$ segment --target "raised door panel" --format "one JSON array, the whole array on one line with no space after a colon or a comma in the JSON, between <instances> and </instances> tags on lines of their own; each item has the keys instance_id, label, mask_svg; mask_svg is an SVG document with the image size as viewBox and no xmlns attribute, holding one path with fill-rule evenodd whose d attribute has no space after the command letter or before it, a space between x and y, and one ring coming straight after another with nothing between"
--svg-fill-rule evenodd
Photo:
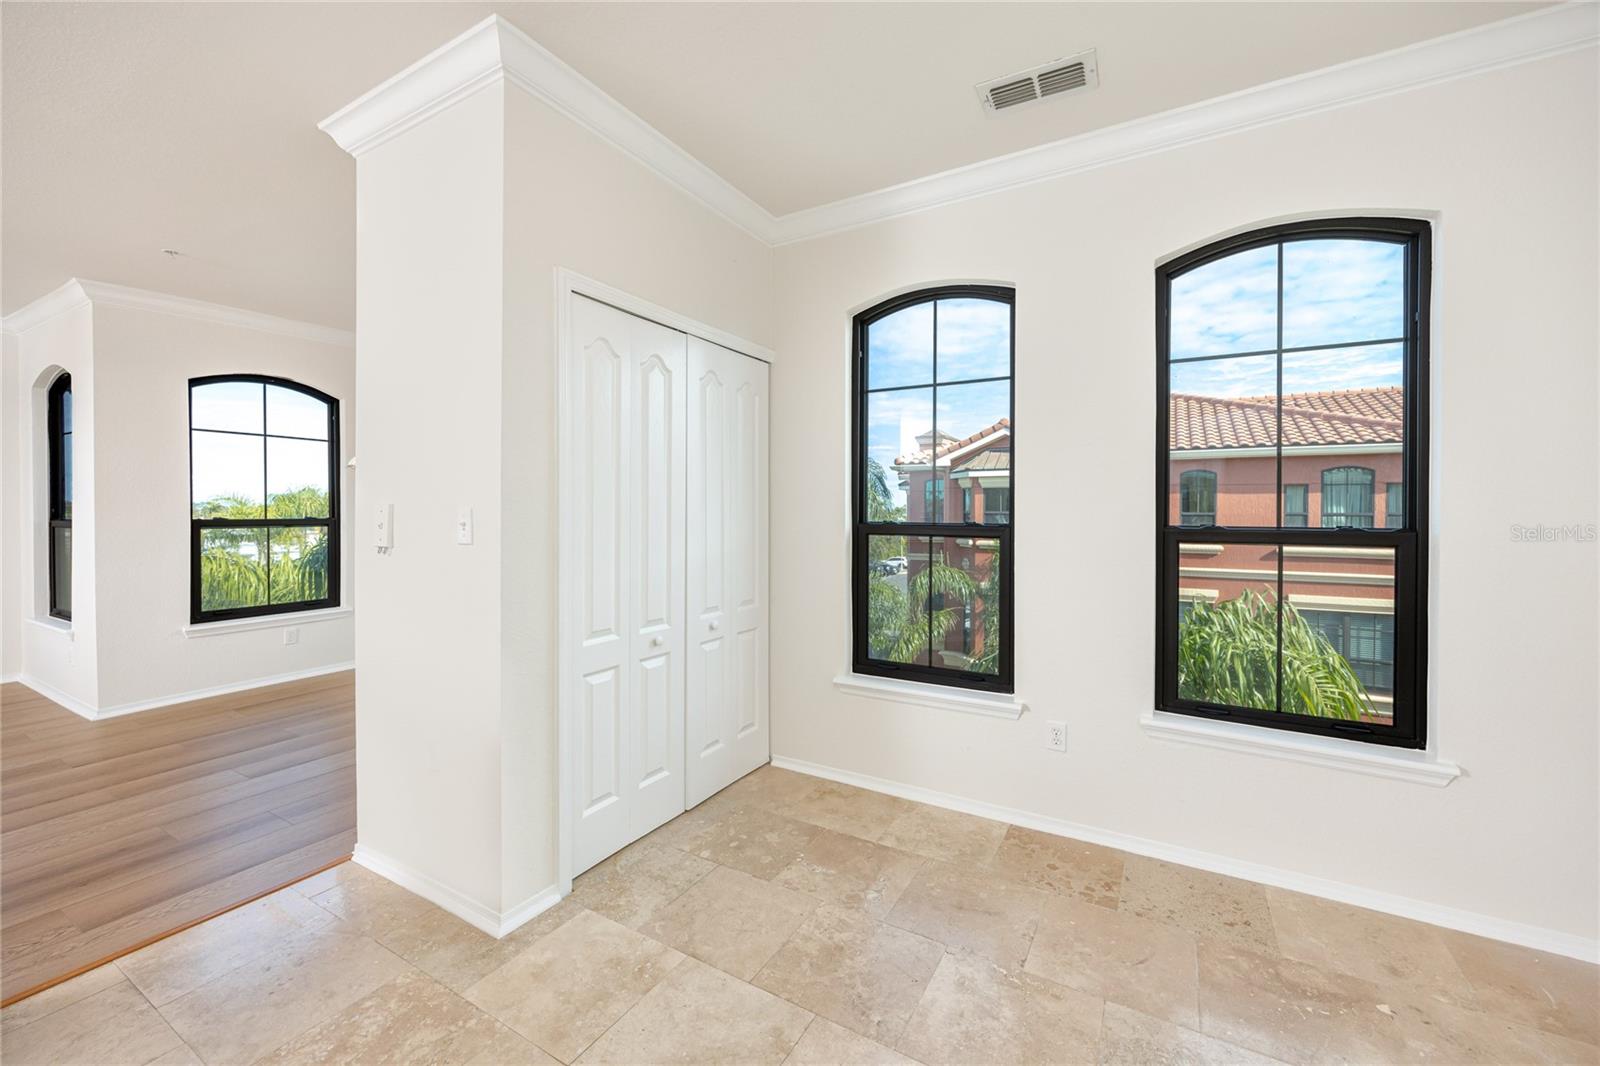
<instances>
[{"instance_id":1,"label":"raised door panel","mask_svg":"<svg viewBox=\"0 0 1600 1066\"><path fill-rule=\"evenodd\" d=\"M628 465L632 554L630 575L633 604L631 625L636 684L630 745L630 835L636 839L684 811L685 680L684 667L685 565L687 352L684 334L636 317L632 321L634 443Z\"/></svg>"},{"instance_id":2,"label":"raised door panel","mask_svg":"<svg viewBox=\"0 0 1600 1066\"><path fill-rule=\"evenodd\" d=\"M768 759L766 631L766 527L767 483L766 364L693 337L688 340L692 381L690 392L690 506L689 627L690 631L688 803L693 806Z\"/></svg>"}]
</instances>

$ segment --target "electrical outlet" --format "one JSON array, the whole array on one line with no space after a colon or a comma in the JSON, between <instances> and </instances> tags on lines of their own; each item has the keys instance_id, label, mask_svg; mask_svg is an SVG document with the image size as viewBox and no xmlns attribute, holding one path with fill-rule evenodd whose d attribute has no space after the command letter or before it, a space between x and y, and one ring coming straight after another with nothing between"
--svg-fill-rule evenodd
<instances>
[{"instance_id":1,"label":"electrical outlet","mask_svg":"<svg viewBox=\"0 0 1600 1066\"><path fill-rule=\"evenodd\" d=\"M1047 749L1058 751L1066 751L1066 727L1064 722L1050 720L1047 724L1047 735L1045 745Z\"/></svg>"},{"instance_id":2,"label":"electrical outlet","mask_svg":"<svg viewBox=\"0 0 1600 1066\"><path fill-rule=\"evenodd\" d=\"M299 640L299 632L297 627L288 627L283 630L283 644L286 646L297 645Z\"/></svg>"}]
</instances>

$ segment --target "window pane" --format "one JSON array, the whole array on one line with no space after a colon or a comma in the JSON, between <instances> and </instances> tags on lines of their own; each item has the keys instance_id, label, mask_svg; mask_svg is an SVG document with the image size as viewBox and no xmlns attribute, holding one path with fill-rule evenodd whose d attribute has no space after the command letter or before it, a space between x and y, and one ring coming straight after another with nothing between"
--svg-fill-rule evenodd
<instances>
[{"instance_id":1,"label":"window pane","mask_svg":"<svg viewBox=\"0 0 1600 1066\"><path fill-rule=\"evenodd\" d=\"M931 615L933 639L933 665L952 669L988 674L999 674L1001 639L1001 548L998 540L960 537L933 538L933 569Z\"/></svg>"},{"instance_id":2,"label":"window pane","mask_svg":"<svg viewBox=\"0 0 1600 1066\"><path fill-rule=\"evenodd\" d=\"M1404 336L1405 247L1401 244L1367 240L1308 240L1286 243L1283 253L1283 343L1286 348L1398 338Z\"/></svg>"},{"instance_id":3,"label":"window pane","mask_svg":"<svg viewBox=\"0 0 1600 1066\"><path fill-rule=\"evenodd\" d=\"M1278 635L1277 586L1278 550L1270 545L1215 544L1180 544L1178 588L1178 698L1217 705L1272 711L1277 710L1277 647Z\"/></svg>"},{"instance_id":4,"label":"window pane","mask_svg":"<svg viewBox=\"0 0 1600 1066\"><path fill-rule=\"evenodd\" d=\"M1374 528L1374 475L1371 468L1344 466L1323 469L1321 484L1321 526L1325 528Z\"/></svg>"},{"instance_id":5,"label":"window pane","mask_svg":"<svg viewBox=\"0 0 1600 1066\"><path fill-rule=\"evenodd\" d=\"M191 462L192 466L193 516L199 518L262 518L265 513L264 486L264 437L197 431L192 434Z\"/></svg>"},{"instance_id":6,"label":"window pane","mask_svg":"<svg viewBox=\"0 0 1600 1066\"><path fill-rule=\"evenodd\" d=\"M203 529L201 548L201 607L204 612L266 605L268 601L267 576L267 531L259 528Z\"/></svg>"},{"instance_id":7,"label":"window pane","mask_svg":"<svg viewBox=\"0 0 1600 1066\"><path fill-rule=\"evenodd\" d=\"M267 467L268 515L273 518L329 517L329 472L328 459L329 445L323 442L271 437L266 439Z\"/></svg>"},{"instance_id":8,"label":"window pane","mask_svg":"<svg viewBox=\"0 0 1600 1066\"><path fill-rule=\"evenodd\" d=\"M61 513L58 517L70 519L72 515L74 484L73 434L67 433L60 438L60 455L62 466L61 476L62 480L61 491L62 497L60 502Z\"/></svg>"},{"instance_id":9,"label":"window pane","mask_svg":"<svg viewBox=\"0 0 1600 1066\"><path fill-rule=\"evenodd\" d=\"M1285 484L1284 489L1283 522L1284 527L1302 528L1308 526L1308 503L1309 499L1308 486L1304 484Z\"/></svg>"},{"instance_id":10,"label":"window pane","mask_svg":"<svg viewBox=\"0 0 1600 1066\"><path fill-rule=\"evenodd\" d=\"M299 391L276 386L266 386L266 433L326 440L328 435L328 404Z\"/></svg>"},{"instance_id":11,"label":"window pane","mask_svg":"<svg viewBox=\"0 0 1600 1066\"><path fill-rule=\"evenodd\" d=\"M931 384L933 380L933 305L932 301L905 308L877 320L867 327L866 352L867 385L868 389Z\"/></svg>"},{"instance_id":12,"label":"window pane","mask_svg":"<svg viewBox=\"0 0 1600 1066\"><path fill-rule=\"evenodd\" d=\"M867 540L868 567L867 632L868 657L884 661L924 665L929 663L928 597L929 575L929 539L925 537L869 536Z\"/></svg>"},{"instance_id":13,"label":"window pane","mask_svg":"<svg viewBox=\"0 0 1600 1066\"><path fill-rule=\"evenodd\" d=\"M1342 548L1334 545L1313 548L1285 547L1284 596L1289 608L1284 615L1284 711L1386 726L1393 725L1395 552L1386 548Z\"/></svg>"},{"instance_id":14,"label":"window pane","mask_svg":"<svg viewBox=\"0 0 1600 1066\"><path fill-rule=\"evenodd\" d=\"M1189 470L1206 470L1216 474L1215 524L1231 526L1271 526L1277 521L1277 362L1275 356L1254 356L1172 364L1170 368L1169 435L1169 523L1183 524L1181 477Z\"/></svg>"},{"instance_id":15,"label":"window pane","mask_svg":"<svg viewBox=\"0 0 1600 1066\"><path fill-rule=\"evenodd\" d=\"M270 603L277 604L323 600L327 597L329 570L327 531L324 527L275 528L271 533Z\"/></svg>"},{"instance_id":16,"label":"window pane","mask_svg":"<svg viewBox=\"0 0 1600 1066\"><path fill-rule=\"evenodd\" d=\"M263 385L255 382L221 382L191 387L191 428L253 433L263 433Z\"/></svg>"},{"instance_id":17,"label":"window pane","mask_svg":"<svg viewBox=\"0 0 1600 1066\"><path fill-rule=\"evenodd\" d=\"M1397 482L1388 482L1386 486L1385 517L1384 524L1387 529L1403 528L1405 524L1403 483Z\"/></svg>"},{"instance_id":18,"label":"window pane","mask_svg":"<svg viewBox=\"0 0 1600 1066\"><path fill-rule=\"evenodd\" d=\"M1190 469L1179 474L1179 492L1180 526L1203 526L1216 524L1217 494L1217 477L1214 471L1200 469Z\"/></svg>"},{"instance_id":19,"label":"window pane","mask_svg":"<svg viewBox=\"0 0 1600 1066\"><path fill-rule=\"evenodd\" d=\"M932 446L933 422L932 389L908 390L866 395L866 484L868 521L925 521L925 486L931 476L929 451Z\"/></svg>"},{"instance_id":20,"label":"window pane","mask_svg":"<svg viewBox=\"0 0 1600 1066\"><path fill-rule=\"evenodd\" d=\"M980 478L978 508L973 519L987 525L1009 525L1011 520L1011 492L1009 486L1003 481L993 481L988 478ZM989 453L1009 460L1009 452L1002 453Z\"/></svg>"},{"instance_id":21,"label":"window pane","mask_svg":"<svg viewBox=\"0 0 1600 1066\"><path fill-rule=\"evenodd\" d=\"M61 432L70 434L73 430L73 401L72 392L69 386L61 392L60 417Z\"/></svg>"},{"instance_id":22,"label":"window pane","mask_svg":"<svg viewBox=\"0 0 1600 1066\"><path fill-rule=\"evenodd\" d=\"M991 300L972 298L938 300L937 319L937 370L939 382L945 382L1011 376L1010 305Z\"/></svg>"},{"instance_id":23,"label":"window pane","mask_svg":"<svg viewBox=\"0 0 1600 1066\"><path fill-rule=\"evenodd\" d=\"M1170 359L1274 349L1277 343L1277 245L1273 245L1237 253L1196 268L1172 280L1170 292Z\"/></svg>"},{"instance_id":24,"label":"window pane","mask_svg":"<svg viewBox=\"0 0 1600 1066\"><path fill-rule=\"evenodd\" d=\"M937 391L938 435L945 452L938 464L938 475L959 485L979 484L986 490L999 490L1008 498L1011 486L1010 455L1010 381L1003 381L938 387ZM947 488L945 508L933 512L935 521L961 521L956 492Z\"/></svg>"},{"instance_id":25,"label":"window pane","mask_svg":"<svg viewBox=\"0 0 1600 1066\"><path fill-rule=\"evenodd\" d=\"M52 543L54 589L50 607L54 613L70 614L72 602L72 530L70 526L51 525L50 532Z\"/></svg>"}]
</instances>

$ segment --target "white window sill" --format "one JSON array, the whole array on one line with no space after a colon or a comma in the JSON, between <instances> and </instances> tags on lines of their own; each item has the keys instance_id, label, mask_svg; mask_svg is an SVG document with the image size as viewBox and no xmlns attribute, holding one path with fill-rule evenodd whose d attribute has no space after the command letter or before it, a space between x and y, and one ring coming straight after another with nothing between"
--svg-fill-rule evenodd
<instances>
[{"instance_id":1,"label":"white window sill","mask_svg":"<svg viewBox=\"0 0 1600 1066\"><path fill-rule=\"evenodd\" d=\"M1222 722L1155 711L1140 719L1145 732L1160 739L1288 760L1442 788L1462 774L1461 767L1423 752L1387 748L1333 738L1304 735L1236 723Z\"/></svg>"},{"instance_id":2,"label":"white window sill","mask_svg":"<svg viewBox=\"0 0 1600 1066\"><path fill-rule=\"evenodd\" d=\"M63 635L69 639L73 639L73 628L71 622L50 616L41 616L27 618L30 623L43 629Z\"/></svg>"},{"instance_id":3,"label":"white window sill","mask_svg":"<svg viewBox=\"0 0 1600 1066\"><path fill-rule=\"evenodd\" d=\"M1027 705L1013 695L989 693L910 681L847 673L835 677L834 686L841 691L852 695L933 708L1014 720L1020 717Z\"/></svg>"},{"instance_id":4,"label":"white window sill","mask_svg":"<svg viewBox=\"0 0 1600 1066\"><path fill-rule=\"evenodd\" d=\"M281 628L334 620L352 615L353 607L337 607L325 609L186 625L182 630L183 636L189 639L265 629Z\"/></svg>"}]
</instances>

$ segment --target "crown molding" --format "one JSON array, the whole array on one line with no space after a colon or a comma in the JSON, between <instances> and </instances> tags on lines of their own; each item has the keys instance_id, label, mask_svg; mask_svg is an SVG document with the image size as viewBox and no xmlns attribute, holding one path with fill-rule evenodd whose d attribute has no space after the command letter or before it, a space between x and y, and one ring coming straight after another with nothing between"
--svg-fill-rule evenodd
<instances>
[{"instance_id":1,"label":"crown molding","mask_svg":"<svg viewBox=\"0 0 1600 1066\"><path fill-rule=\"evenodd\" d=\"M776 217L499 15L489 17L321 122L319 127L356 158L484 87L504 81L516 85L613 145L736 226L770 246L798 242L1267 125L1592 46L1600 39L1600 5L1584 0L1571 1L1534 12L1263 85L787 215Z\"/></svg>"},{"instance_id":2,"label":"crown molding","mask_svg":"<svg viewBox=\"0 0 1600 1066\"><path fill-rule=\"evenodd\" d=\"M172 315L210 323L248 329L304 340L344 347L354 347L354 336L352 332L229 306L136 288L75 278L3 319L4 332L19 335L59 315L86 305L104 305Z\"/></svg>"},{"instance_id":3,"label":"crown molding","mask_svg":"<svg viewBox=\"0 0 1600 1066\"><path fill-rule=\"evenodd\" d=\"M487 86L504 81L522 89L646 166L657 175L756 238L770 245L776 222L769 212L504 18L492 15L318 124L343 149L356 158Z\"/></svg>"},{"instance_id":4,"label":"crown molding","mask_svg":"<svg viewBox=\"0 0 1600 1066\"><path fill-rule=\"evenodd\" d=\"M1600 4L1574 1L1193 104L780 217L770 238L775 245L802 241L1053 178L1113 164L1263 126L1592 46L1600 39Z\"/></svg>"},{"instance_id":5,"label":"crown molding","mask_svg":"<svg viewBox=\"0 0 1600 1066\"><path fill-rule=\"evenodd\" d=\"M56 289L6 316L0 320L0 332L10 335L19 335L43 323L89 303L89 298L81 282L76 279L71 279Z\"/></svg>"}]
</instances>

